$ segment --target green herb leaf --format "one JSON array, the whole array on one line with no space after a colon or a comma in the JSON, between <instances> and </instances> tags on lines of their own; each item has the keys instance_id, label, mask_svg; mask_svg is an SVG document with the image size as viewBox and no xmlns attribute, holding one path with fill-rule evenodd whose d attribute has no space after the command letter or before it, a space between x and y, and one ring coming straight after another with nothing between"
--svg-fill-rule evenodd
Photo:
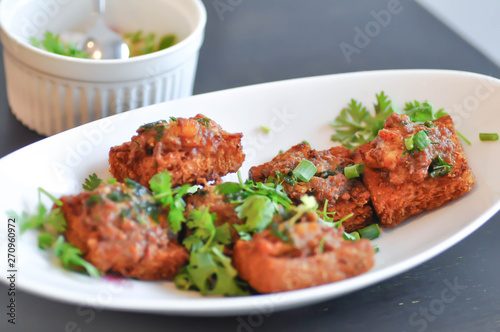
<instances>
[{"instance_id":1,"label":"green herb leaf","mask_svg":"<svg viewBox=\"0 0 500 332\"><path fill-rule=\"evenodd\" d=\"M196 289L205 295L220 295L231 296L248 294L248 285L237 280L237 273L231 263L231 259L223 254L223 245L231 243L230 224L226 224L217 227L213 224L217 217L214 213L210 213L209 207L201 207L190 211L186 225L192 231L190 236L184 239L183 244L190 252L190 260L188 265L179 272L174 281L177 287L181 289Z\"/></svg>"},{"instance_id":2,"label":"green herb leaf","mask_svg":"<svg viewBox=\"0 0 500 332\"><path fill-rule=\"evenodd\" d=\"M429 174L430 177L435 178L439 176L445 175L451 172L453 165L447 163L442 159L440 155L437 155L432 161L430 165L428 170Z\"/></svg>"},{"instance_id":3,"label":"green herb leaf","mask_svg":"<svg viewBox=\"0 0 500 332\"><path fill-rule=\"evenodd\" d=\"M189 265L186 268L186 274L182 275L182 278L176 279L180 286L194 285L203 295L217 295L232 296L247 295L250 293L240 285L237 280L237 272L231 263L231 259L223 254L220 247L215 246L207 250L199 249L191 253Z\"/></svg>"},{"instance_id":4,"label":"green herb leaf","mask_svg":"<svg viewBox=\"0 0 500 332\"><path fill-rule=\"evenodd\" d=\"M334 121L330 123L335 130L336 133L331 136L331 141L339 142L346 147L352 149L373 139L372 136L374 129L369 126L374 122L369 122L370 114L362 104L351 98L351 101L346 108L342 109L340 114L336 117Z\"/></svg>"},{"instance_id":5,"label":"green herb leaf","mask_svg":"<svg viewBox=\"0 0 500 332\"><path fill-rule=\"evenodd\" d=\"M19 219L20 227L20 232L22 233L29 229L43 229L45 228L53 232L64 232L66 228L66 222L63 214L60 208L63 204L63 203L45 190L41 188L38 188L38 204L36 208L37 212L31 215L27 213L23 212L21 216L15 216ZM47 214L48 211L41 201L41 195L43 194L50 198L56 207Z\"/></svg>"},{"instance_id":6,"label":"green herb leaf","mask_svg":"<svg viewBox=\"0 0 500 332\"><path fill-rule=\"evenodd\" d=\"M103 183L103 180L98 177L96 173L94 173L90 175L85 179L83 184L82 187L85 191L92 191L96 189L99 185Z\"/></svg>"},{"instance_id":7,"label":"green herb leaf","mask_svg":"<svg viewBox=\"0 0 500 332\"><path fill-rule=\"evenodd\" d=\"M162 50L168 48L172 46L176 43L176 36L173 34L168 34L170 35L166 35L161 38L159 43L158 46L158 50Z\"/></svg>"},{"instance_id":8,"label":"green herb leaf","mask_svg":"<svg viewBox=\"0 0 500 332\"><path fill-rule=\"evenodd\" d=\"M266 228L271 223L273 216L277 209L275 204L269 197L256 195L246 198L243 203L235 208L238 216L241 220L245 220L245 224L236 228L239 230L244 230L248 232L260 232Z\"/></svg>"},{"instance_id":9,"label":"green herb leaf","mask_svg":"<svg viewBox=\"0 0 500 332\"><path fill-rule=\"evenodd\" d=\"M404 111L406 115L408 115L413 122L420 122L433 121L445 115L449 115L442 109L440 109L436 112L435 112L432 104L426 101L426 102L421 103L415 100L416 101L406 103Z\"/></svg>"},{"instance_id":10,"label":"green herb leaf","mask_svg":"<svg viewBox=\"0 0 500 332\"><path fill-rule=\"evenodd\" d=\"M47 31L44 35L44 40L38 41L35 37L31 37L30 41L32 45L39 48L43 47L46 51L60 55L73 57L80 58L90 58L86 53L79 49L78 49L76 45L70 42L66 43L60 40L59 34L54 35L51 31Z\"/></svg>"},{"instance_id":11,"label":"green herb leaf","mask_svg":"<svg viewBox=\"0 0 500 332\"><path fill-rule=\"evenodd\" d=\"M375 96L377 101L374 107L375 111L373 115L360 103L353 99L351 101L346 108L342 109L340 114L330 125L335 128L336 133L331 137L332 141L339 142L346 147L352 149L360 145L368 142L377 136L379 130L383 128L384 120L391 114L395 112L395 110L390 99L383 91Z\"/></svg>"},{"instance_id":12,"label":"green herb leaf","mask_svg":"<svg viewBox=\"0 0 500 332\"><path fill-rule=\"evenodd\" d=\"M43 232L45 233L41 233L38 237L38 245L40 249L48 249L52 247L56 240L56 239L52 234L48 232Z\"/></svg>"},{"instance_id":13,"label":"green herb leaf","mask_svg":"<svg viewBox=\"0 0 500 332\"><path fill-rule=\"evenodd\" d=\"M90 263L81 257L82 253L81 250L66 242L63 235L60 235L55 243L54 250L54 255L60 259L64 267L70 270L79 270L79 268L83 268L90 276L95 277L100 277L100 272Z\"/></svg>"}]
</instances>

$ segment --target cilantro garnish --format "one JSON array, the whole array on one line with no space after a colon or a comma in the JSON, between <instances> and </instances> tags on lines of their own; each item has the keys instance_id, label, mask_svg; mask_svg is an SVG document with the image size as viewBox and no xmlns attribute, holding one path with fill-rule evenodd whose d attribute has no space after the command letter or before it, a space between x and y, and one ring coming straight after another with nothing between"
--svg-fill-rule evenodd
<instances>
[{"instance_id":1,"label":"cilantro garnish","mask_svg":"<svg viewBox=\"0 0 500 332\"><path fill-rule=\"evenodd\" d=\"M339 142L344 146L350 149L353 149L374 139L382 128L387 117L393 113L407 114L413 122L423 122L426 126L430 127L434 124L428 121L433 121L448 114L442 109L435 111L432 104L426 101L422 103L417 101L407 102L403 110L401 110L391 102L390 98L382 92L375 97L377 101L374 105L374 114L370 113L361 103L353 99L330 124L335 129L335 133L331 137L332 141ZM464 141L470 145L469 141L459 133L457 133Z\"/></svg>"},{"instance_id":2,"label":"cilantro garnish","mask_svg":"<svg viewBox=\"0 0 500 332\"><path fill-rule=\"evenodd\" d=\"M149 182L151 189L154 194L154 198L160 202L164 206L169 206L169 212L168 218L170 229L175 235L182 229L182 223L186 221L184 214L186 204L183 199L183 195L195 193L198 189L198 187L187 184L176 188L172 188L172 177L166 170L153 176Z\"/></svg>"},{"instance_id":3,"label":"cilantro garnish","mask_svg":"<svg viewBox=\"0 0 500 332\"><path fill-rule=\"evenodd\" d=\"M174 281L177 287L181 289L197 289L204 295L223 295L227 296L248 295L248 286L237 279L237 272L231 262L231 258L224 255L223 250L224 245L231 243L230 229L228 223L217 227L213 224L217 217L214 213L210 213L208 207L201 207L190 211L186 225L192 231L190 236L184 239L183 244L190 252L190 260L188 265L182 269L176 277Z\"/></svg>"},{"instance_id":4,"label":"cilantro garnish","mask_svg":"<svg viewBox=\"0 0 500 332\"><path fill-rule=\"evenodd\" d=\"M435 112L432 104L426 101L426 102L421 103L415 100L416 101L406 103L405 105L404 114L408 115L413 122L422 122L433 121L443 116L448 115L443 109L439 109L439 110Z\"/></svg>"},{"instance_id":5,"label":"cilantro garnish","mask_svg":"<svg viewBox=\"0 0 500 332\"><path fill-rule=\"evenodd\" d=\"M55 242L54 248L54 252L55 256L59 258L62 263L64 267L70 270L76 270L80 268L85 269L88 274L93 277L99 277L100 273L97 268L87 261L81 257L82 253L81 250L75 247L71 244L66 241L63 235L59 235L59 236Z\"/></svg>"},{"instance_id":6,"label":"cilantro garnish","mask_svg":"<svg viewBox=\"0 0 500 332\"><path fill-rule=\"evenodd\" d=\"M284 182L289 184L289 185L293 186L297 183L298 179L291 170L288 174L282 174L281 172L277 171L275 174L275 176L270 178L266 180L266 184L268 182L280 183Z\"/></svg>"},{"instance_id":7,"label":"cilantro garnish","mask_svg":"<svg viewBox=\"0 0 500 332\"><path fill-rule=\"evenodd\" d=\"M242 204L245 198L256 195L259 196L265 196L271 199L276 208L279 203L280 204L287 208L293 203L283 190L283 185L269 182L264 183L260 182L256 183L250 180L243 182L241 178L241 174L238 170L239 183L226 182L216 186L216 192L225 196L234 201L231 203Z\"/></svg>"},{"instance_id":8,"label":"cilantro garnish","mask_svg":"<svg viewBox=\"0 0 500 332\"><path fill-rule=\"evenodd\" d=\"M77 47L74 43L70 42L67 43L60 40L59 34L54 35L51 31L46 31L44 35L44 39L40 41L33 37L30 38L31 44L36 47L41 48L43 47L46 51L60 55L73 57L80 58L90 58L86 53L79 49Z\"/></svg>"},{"instance_id":9,"label":"cilantro garnish","mask_svg":"<svg viewBox=\"0 0 500 332\"><path fill-rule=\"evenodd\" d=\"M193 289L199 290L204 295L213 295L236 296L249 295L249 286L238 278L236 269L231 265L231 259L222 253L222 246L212 246L207 249L198 249L191 252L189 264L183 268L175 278L174 282L177 287L184 290Z\"/></svg>"},{"instance_id":10,"label":"cilantro garnish","mask_svg":"<svg viewBox=\"0 0 500 332\"><path fill-rule=\"evenodd\" d=\"M82 268L91 276L96 277L100 276L100 272L90 263L81 257L82 253L79 249L67 242L63 234L66 230L67 224L60 207L64 204L40 187L38 193L39 202L35 213L31 215L25 212L20 216L11 211L10 215L19 220L21 226L20 229L22 233L29 229L35 229L41 231L38 237L38 246L42 249L53 249L55 256L59 258L64 267L73 270L81 270ZM55 206L49 213L41 201L41 195L48 196Z\"/></svg>"},{"instance_id":11,"label":"cilantro garnish","mask_svg":"<svg viewBox=\"0 0 500 332\"><path fill-rule=\"evenodd\" d=\"M246 222L242 225L233 225L240 232L251 233L258 233L265 229L271 222L275 212L277 212L277 206L268 196L253 195L255 196L250 196L244 199L242 204L241 204L235 208L238 218Z\"/></svg>"},{"instance_id":12,"label":"cilantro garnish","mask_svg":"<svg viewBox=\"0 0 500 332\"><path fill-rule=\"evenodd\" d=\"M97 173L94 173L90 175L85 179L83 184L82 187L85 191L92 191L96 189L102 182L103 184L103 180L99 178L96 174Z\"/></svg>"},{"instance_id":13,"label":"cilantro garnish","mask_svg":"<svg viewBox=\"0 0 500 332\"><path fill-rule=\"evenodd\" d=\"M442 159L440 155L437 155L432 161L430 165L428 170L429 174L430 177L435 178L439 176L445 175L451 172L453 165L447 163Z\"/></svg>"},{"instance_id":14,"label":"cilantro garnish","mask_svg":"<svg viewBox=\"0 0 500 332\"><path fill-rule=\"evenodd\" d=\"M376 95L377 102L375 105L375 114L373 115L360 103L353 99L351 101L346 108L342 109L340 115L336 117L334 121L330 123L336 132L331 138L332 141L339 142L346 147L352 149L360 145L368 142L377 136L379 130L383 128L383 123L388 116L394 112L391 101L382 91L380 94Z\"/></svg>"}]
</instances>

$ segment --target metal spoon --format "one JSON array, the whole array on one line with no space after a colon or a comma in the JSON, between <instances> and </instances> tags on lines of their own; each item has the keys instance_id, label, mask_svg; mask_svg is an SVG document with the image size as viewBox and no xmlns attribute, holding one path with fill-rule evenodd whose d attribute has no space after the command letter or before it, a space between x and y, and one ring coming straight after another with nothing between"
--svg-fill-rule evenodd
<instances>
[{"instance_id":1,"label":"metal spoon","mask_svg":"<svg viewBox=\"0 0 500 332\"><path fill-rule=\"evenodd\" d=\"M80 48L90 56L90 58L98 60L103 59L125 59L130 57L130 51L127 44L123 40L121 36L110 29L106 24L104 20L105 4L105 0L95 0L94 4L96 8L95 9L96 17L94 25L81 41L79 44Z\"/></svg>"}]
</instances>

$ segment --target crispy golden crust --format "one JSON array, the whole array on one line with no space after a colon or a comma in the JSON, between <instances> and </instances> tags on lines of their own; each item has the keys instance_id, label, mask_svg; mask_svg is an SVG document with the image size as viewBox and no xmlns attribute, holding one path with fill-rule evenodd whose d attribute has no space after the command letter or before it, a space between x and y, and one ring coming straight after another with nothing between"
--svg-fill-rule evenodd
<instances>
[{"instance_id":1,"label":"crispy golden crust","mask_svg":"<svg viewBox=\"0 0 500 332\"><path fill-rule=\"evenodd\" d=\"M304 159L311 161L318 169L317 174L308 183L298 182L293 185L283 182L284 190L294 202L300 202L300 197L304 195L311 195L315 197L321 207L328 201L327 208L328 212L336 211L335 220L339 220L351 213L355 214L342 223L346 230L350 232L364 227L371 224L373 212L370 203L370 196L367 189L359 179L347 179L342 172L344 167L354 163L349 149L341 146L322 151L313 150L308 144L303 143L294 146L287 151L278 155L269 162L249 169L249 178L255 181L265 181L269 176L274 176L278 171L283 174L288 174Z\"/></svg>"},{"instance_id":2,"label":"crispy golden crust","mask_svg":"<svg viewBox=\"0 0 500 332\"><path fill-rule=\"evenodd\" d=\"M475 182L475 178L469 166L452 120L449 116L444 116L434 121L434 127L429 127L412 123L407 115L392 114L386 121L384 129L380 130L377 138L361 146L354 151L354 159L356 163L365 163L365 169L362 180L370 192L372 203L383 227L394 227L410 216L418 213L436 208L447 202L457 198L470 191ZM426 130L431 143L424 151L417 151L413 154L405 152L405 146L404 139L412 136L422 130ZM446 162L453 165L450 173L433 178L429 176L429 168L432 162L438 155Z\"/></svg>"},{"instance_id":3,"label":"crispy golden crust","mask_svg":"<svg viewBox=\"0 0 500 332\"><path fill-rule=\"evenodd\" d=\"M123 276L146 280L173 279L183 265L187 263L189 256L185 248L178 244L174 236L167 234L168 222L160 216L162 227L144 212L137 213L138 202L146 203L151 197L134 197L130 200L120 202L116 202L109 198L113 192L119 192L132 197L133 193L121 183L116 185L103 185L91 192L84 192L76 196L65 196L60 199L63 203L62 209L67 223L67 230L65 234L67 240L82 251L85 259L91 263L99 270L104 273L113 272Z\"/></svg>"},{"instance_id":4,"label":"crispy golden crust","mask_svg":"<svg viewBox=\"0 0 500 332\"><path fill-rule=\"evenodd\" d=\"M235 245L233 261L240 277L245 280L256 290L261 293L270 293L294 290L330 283L348 278L364 273L374 266L374 251L369 241L364 239L354 242L342 240L342 230L323 225L317 222L303 222L293 226L290 235L293 239L293 244L285 243L271 234L268 230L254 235L251 241L239 240Z\"/></svg>"},{"instance_id":5,"label":"crispy golden crust","mask_svg":"<svg viewBox=\"0 0 500 332\"><path fill-rule=\"evenodd\" d=\"M149 187L149 180L156 174L166 170L172 175L172 182L173 186L181 185L186 183L195 184L203 184L209 181L216 180L229 173L237 171L242 164L245 157L242 151L241 140L242 134L238 133L234 134L227 133L216 123L199 114L195 117L187 119L179 118L175 121L155 123L144 126L140 128L130 142L111 148L109 155L110 171L120 182L129 177L145 186Z\"/></svg>"}]
</instances>

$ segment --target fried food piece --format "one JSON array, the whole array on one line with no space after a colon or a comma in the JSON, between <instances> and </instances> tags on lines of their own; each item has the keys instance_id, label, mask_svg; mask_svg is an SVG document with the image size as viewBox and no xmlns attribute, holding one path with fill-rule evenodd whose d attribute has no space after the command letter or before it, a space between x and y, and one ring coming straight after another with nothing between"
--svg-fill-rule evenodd
<instances>
[{"instance_id":1,"label":"fried food piece","mask_svg":"<svg viewBox=\"0 0 500 332\"><path fill-rule=\"evenodd\" d=\"M135 191L124 184L101 184L96 190L84 192L75 196L65 196L60 199L63 203L62 209L67 223L67 229L65 233L66 239L83 252L83 257L103 273L112 272L128 277L146 280L173 279L183 265L187 263L189 256L185 248L178 244L176 237L168 233L168 221L164 218L167 214L156 204L151 196L143 191Z\"/></svg>"},{"instance_id":2,"label":"fried food piece","mask_svg":"<svg viewBox=\"0 0 500 332\"><path fill-rule=\"evenodd\" d=\"M270 162L251 168L249 172L249 178L255 181L265 182L268 177L276 177L277 172L286 175L290 174L304 158L310 161L317 167L317 174L307 183L299 181L295 183L284 181L283 186L286 193L294 202L299 203L302 195L313 195L322 208L327 200L327 212L337 211L333 219L339 220L351 213L355 214L342 224L349 232L371 225L373 213L368 190L358 178L347 179L343 173L343 168L353 163L350 150L341 146L318 152L305 143L301 143L274 157Z\"/></svg>"},{"instance_id":3,"label":"fried food piece","mask_svg":"<svg viewBox=\"0 0 500 332\"><path fill-rule=\"evenodd\" d=\"M469 166L451 117L444 116L425 125L413 123L407 115L393 114L387 118L383 128L375 139L357 148L354 153L354 159L356 163L365 163L363 181L370 192L373 205L382 225L386 227L394 227L410 216L426 210L430 210L438 207L469 192L475 182L475 178ZM408 152L405 141L424 129L431 143L422 151L415 147ZM440 163L439 158L446 163L452 165L450 173L445 174L447 167Z\"/></svg>"},{"instance_id":4,"label":"fried food piece","mask_svg":"<svg viewBox=\"0 0 500 332\"><path fill-rule=\"evenodd\" d=\"M338 281L364 273L374 266L374 251L369 240L363 239L354 242L346 241L342 238L343 229L329 226L316 221L298 223L289 228L287 234L291 241L287 242L273 234L270 230L266 230L253 236L251 241L240 240L235 244L233 262L239 276L246 281L256 290L261 293L272 293L300 289Z\"/></svg>"},{"instance_id":5,"label":"fried food piece","mask_svg":"<svg viewBox=\"0 0 500 332\"><path fill-rule=\"evenodd\" d=\"M245 156L242 151L241 140L242 134L238 133L234 134L227 133L215 122L200 114L193 118L177 118L169 122L161 121L141 126L130 142L111 148L109 155L110 173L120 181L130 178L149 188L149 180L156 174L167 169L172 176L172 183L174 187L185 183L196 184L203 184L209 181L216 180L229 173L237 171L243 163Z\"/></svg>"}]
</instances>

